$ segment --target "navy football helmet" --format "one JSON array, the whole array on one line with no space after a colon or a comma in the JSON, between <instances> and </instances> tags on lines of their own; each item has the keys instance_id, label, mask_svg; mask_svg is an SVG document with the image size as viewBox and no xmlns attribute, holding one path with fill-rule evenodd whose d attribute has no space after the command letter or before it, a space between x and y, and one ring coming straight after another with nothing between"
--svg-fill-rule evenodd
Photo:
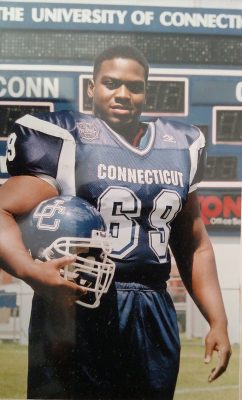
<instances>
[{"instance_id":1,"label":"navy football helmet","mask_svg":"<svg viewBox=\"0 0 242 400\"><path fill-rule=\"evenodd\" d=\"M24 243L29 250L33 258L42 261L49 260L67 255L75 254L76 258L75 262L61 270L61 275L66 279L77 283L81 286L86 288L87 292L77 303L86 307L93 308L99 306L102 294L107 292L111 283L115 269L115 264L109 257L112 249L109 238L106 233L106 226L100 213L91 205L86 201L80 198L71 196L58 196L41 202L31 213L18 219L18 224L21 230Z\"/></svg>"}]
</instances>

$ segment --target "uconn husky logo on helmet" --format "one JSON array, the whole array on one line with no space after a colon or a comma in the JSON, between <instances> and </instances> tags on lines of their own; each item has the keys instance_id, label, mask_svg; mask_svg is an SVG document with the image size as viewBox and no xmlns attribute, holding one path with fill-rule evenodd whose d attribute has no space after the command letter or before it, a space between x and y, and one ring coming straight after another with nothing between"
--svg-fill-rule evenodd
<instances>
[{"instance_id":1,"label":"uconn husky logo on helmet","mask_svg":"<svg viewBox=\"0 0 242 400\"><path fill-rule=\"evenodd\" d=\"M55 231L59 228L61 221L60 219L56 218L55 218L57 213L57 215L59 214L63 215L65 211L65 207L62 206L64 202L64 200L63 200L58 199L53 202L53 204L46 204L46 205L41 203L36 209L33 215L33 218L37 220L37 229L44 230ZM54 216L54 221L53 219Z\"/></svg>"},{"instance_id":2,"label":"uconn husky logo on helmet","mask_svg":"<svg viewBox=\"0 0 242 400\"><path fill-rule=\"evenodd\" d=\"M100 213L91 205L86 200L71 196L58 196L40 203L32 212L25 216L18 219L18 223L21 230L24 242L26 246L30 251L33 258L43 261L61 257L65 255L76 254L76 261L65 267L61 272L62 276L66 279L73 281L86 288L87 294L80 299L78 303L84 306L92 308L99 306L101 295L107 292L111 283L115 269L115 265L110 256L112 250L109 238L106 233L106 226Z\"/></svg>"}]
</instances>

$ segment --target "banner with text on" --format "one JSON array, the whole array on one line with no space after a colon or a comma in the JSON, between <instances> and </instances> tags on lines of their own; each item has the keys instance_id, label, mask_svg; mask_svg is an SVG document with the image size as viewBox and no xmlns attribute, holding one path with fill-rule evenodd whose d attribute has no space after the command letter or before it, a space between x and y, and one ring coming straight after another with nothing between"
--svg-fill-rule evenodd
<instances>
[{"instance_id":1,"label":"banner with text on","mask_svg":"<svg viewBox=\"0 0 242 400\"><path fill-rule=\"evenodd\" d=\"M199 189L199 200L202 216L207 229L210 232L226 234L233 233L240 234L241 214L241 189Z\"/></svg>"},{"instance_id":2,"label":"banner with text on","mask_svg":"<svg viewBox=\"0 0 242 400\"><path fill-rule=\"evenodd\" d=\"M121 4L100 5L80 4L69 4L45 2L33 3L2 1L0 5L0 27L8 29L12 28L17 29L49 29L84 30L97 31L101 30L108 31L132 31L185 33L214 34L225 34L242 35L242 14L241 10L219 9L168 7L130 6L124 6Z\"/></svg>"}]
</instances>

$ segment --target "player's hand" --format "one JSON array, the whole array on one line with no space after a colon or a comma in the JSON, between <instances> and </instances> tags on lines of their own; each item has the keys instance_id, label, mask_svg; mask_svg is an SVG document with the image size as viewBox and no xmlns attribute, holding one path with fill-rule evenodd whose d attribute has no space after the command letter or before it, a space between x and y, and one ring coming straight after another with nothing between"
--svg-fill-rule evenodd
<instances>
[{"instance_id":1,"label":"player's hand","mask_svg":"<svg viewBox=\"0 0 242 400\"><path fill-rule=\"evenodd\" d=\"M205 340L205 355L204 362L207 364L211 362L213 353L215 351L218 353L217 364L212 370L208 378L208 382L211 382L218 378L221 374L225 372L227 368L231 354L232 354L227 332L227 329L221 328L211 328Z\"/></svg>"},{"instance_id":2,"label":"player's hand","mask_svg":"<svg viewBox=\"0 0 242 400\"><path fill-rule=\"evenodd\" d=\"M34 262L32 273L30 278L26 281L33 289L37 293L48 301L54 302L61 306L70 307L74 305L76 301L80 299L80 295L81 296L86 294L86 290L78 285L63 278L60 273L60 269L61 269L75 261L75 256L65 256L60 258L49 261L44 262L40 262L36 259Z\"/></svg>"}]
</instances>

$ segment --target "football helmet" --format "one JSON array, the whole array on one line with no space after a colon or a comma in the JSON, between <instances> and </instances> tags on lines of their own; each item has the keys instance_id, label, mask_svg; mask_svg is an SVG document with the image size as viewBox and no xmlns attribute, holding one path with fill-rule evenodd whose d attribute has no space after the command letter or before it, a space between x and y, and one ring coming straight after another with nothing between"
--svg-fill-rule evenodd
<instances>
[{"instance_id":1,"label":"football helmet","mask_svg":"<svg viewBox=\"0 0 242 400\"><path fill-rule=\"evenodd\" d=\"M81 286L86 288L87 294L82 296L76 303L86 307L94 308L99 306L102 294L107 292L110 286L115 270L115 264L109 257L112 250L109 237L106 233L106 227L103 219L101 215L93 206L83 199L72 196L58 196L42 202L33 210L27 215L21 217L17 221L22 233L24 243L29 250L33 258L41 261L45 261L61 257L65 255L76 255L76 261L61 270L61 275L66 279L77 283Z\"/></svg>"}]
</instances>

